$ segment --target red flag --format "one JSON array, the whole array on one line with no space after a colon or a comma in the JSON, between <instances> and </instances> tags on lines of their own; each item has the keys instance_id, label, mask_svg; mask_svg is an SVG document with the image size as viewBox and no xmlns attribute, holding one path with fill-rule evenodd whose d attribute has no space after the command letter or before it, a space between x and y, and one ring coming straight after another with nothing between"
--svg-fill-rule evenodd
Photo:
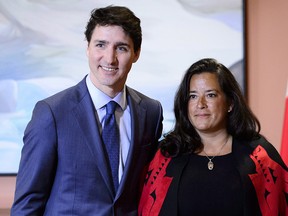
<instances>
[{"instance_id":1,"label":"red flag","mask_svg":"<svg viewBox=\"0 0 288 216\"><path fill-rule=\"evenodd\" d=\"M280 154L281 152L281 156L286 164L287 166L288 164L288 82L287 84L287 88L285 102L284 120L283 125L282 138L281 149Z\"/></svg>"}]
</instances>

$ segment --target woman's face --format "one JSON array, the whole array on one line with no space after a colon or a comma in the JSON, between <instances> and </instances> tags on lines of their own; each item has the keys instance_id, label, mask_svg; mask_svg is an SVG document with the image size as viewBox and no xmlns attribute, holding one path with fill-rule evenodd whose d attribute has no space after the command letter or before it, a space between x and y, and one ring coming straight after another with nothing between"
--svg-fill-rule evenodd
<instances>
[{"instance_id":1,"label":"woman's face","mask_svg":"<svg viewBox=\"0 0 288 216\"><path fill-rule=\"evenodd\" d=\"M188 116L191 123L195 129L199 133L211 133L226 129L226 120L229 108L230 108L228 102L224 93L220 87L218 81L217 76L212 73L204 72L204 73L193 75L190 81L190 88L188 106Z\"/></svg>"}]
</instances>

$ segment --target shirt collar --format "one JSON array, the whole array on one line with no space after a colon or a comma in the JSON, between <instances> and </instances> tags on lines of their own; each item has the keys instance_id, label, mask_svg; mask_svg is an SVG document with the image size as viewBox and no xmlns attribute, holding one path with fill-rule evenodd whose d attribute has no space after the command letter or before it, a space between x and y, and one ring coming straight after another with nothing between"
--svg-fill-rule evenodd
<instances>
[{"instance_id":1,"label":"shirt collar","mask_svg":"<svg viewBox=\"0 0 288 216\"><path fill-rule=\"evenodd\" d=\"M113 98L112 99L107 95L94 86L94 85L91 80L90 74L87 75L86 80L87 87L91 97L96 110L103 108L108 102L112 100L118 103L122 110L125 110L127 105L126 94L126 88L125 84L124 87L122 91L120 92Z\"/></svg>"}]
</instances>

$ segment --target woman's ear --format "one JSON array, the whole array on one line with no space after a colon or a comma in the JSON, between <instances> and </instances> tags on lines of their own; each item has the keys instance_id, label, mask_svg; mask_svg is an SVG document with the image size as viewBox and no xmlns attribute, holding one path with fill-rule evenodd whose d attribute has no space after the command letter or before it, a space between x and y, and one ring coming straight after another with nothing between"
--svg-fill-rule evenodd
<instances>
[{"instance_id":1,"label":"woman's ear","mask_svg":"<svg viewBox=\"0 0 288 216\"><path fill-rule=\"evenodd\" d=\"M231 104L228 108L228 113L230 113L231 112L233 108L233 104Z\"/></svg>"}]
</instances>

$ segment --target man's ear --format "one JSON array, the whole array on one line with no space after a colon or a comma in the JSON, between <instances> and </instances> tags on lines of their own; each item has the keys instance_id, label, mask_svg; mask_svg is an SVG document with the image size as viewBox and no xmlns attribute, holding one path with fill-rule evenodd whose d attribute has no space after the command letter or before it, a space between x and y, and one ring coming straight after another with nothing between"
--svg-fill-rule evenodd
<instances>
[{"instance_id":1,"label":"man's ear","mask_svg":"<svg viewBox=\"0 0 288 216\"><path fill-rule=\"evenodd\" d=\"M139 59L141 51L141 47L136 53L135 51L135 57L134 55L133 63L137 62L138 58Z\"/></svg>"},{"instance_id":2,"label":"man's ear","mask_svg":"<svg viewBox=\"0 0 288 216\"><path fill-rule=\"evenodd\" d=\"M88 58L89 54L89 45L88 43L86 50L86 55Z\"/></svg>"}]
</instances>

